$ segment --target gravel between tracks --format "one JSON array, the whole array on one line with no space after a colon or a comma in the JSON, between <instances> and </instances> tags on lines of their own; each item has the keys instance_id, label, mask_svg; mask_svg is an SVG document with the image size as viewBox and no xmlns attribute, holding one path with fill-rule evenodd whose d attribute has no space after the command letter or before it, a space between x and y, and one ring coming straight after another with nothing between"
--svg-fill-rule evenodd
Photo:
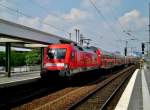
<instances>
[{"instance_id":1,"label":"gravel between tracks","mask_svg":"<svg viewBox=\"0 0 150 110\"><path fill-rule=\"evenodd\" d=\"M30 102L20 106L14 108L11 110L30 110L35 109L49 102L50 101L52 101L58 98L63 95L64 95L68 92L72 91L72 90L76 88L67 88L56 92L44 97L40 98L41 99L36 99Z\"/></svg>"}]
</instances>

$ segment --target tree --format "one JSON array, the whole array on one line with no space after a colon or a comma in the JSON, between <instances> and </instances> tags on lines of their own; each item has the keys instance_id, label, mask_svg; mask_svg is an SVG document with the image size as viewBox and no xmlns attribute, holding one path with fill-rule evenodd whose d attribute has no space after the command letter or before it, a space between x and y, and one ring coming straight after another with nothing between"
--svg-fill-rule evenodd
<instances>
[{"instance_id":1,"label":"tree","mask_svg":"<svg viewBox=\"0 0 150 110\"><path fill-rule=\"evenodd\" d=\"M25 58L26 60L26 64L29 65L34 65L39 63L39 52L37 50L33 50L33 51L27 53Z\"/></svg>"},{"instance_id":2,"label":"tree","mask_svg":"<svg viewBox=\"0 0 150 110\"><path fill-rule=\"evenodd\" d=\"M12 51L11 54L11 66L22 66L26 64L25 59L26 54L23 52Z\"/></svg>"},{"instance_id":3,"label":"tree","mask_svg":"<svg viewBox=\"0 0 150 110\"><path fill-rule=\"evenodd\" d=\"M0 66L5 66L5 52L0 52Z\"/></svg>"}]
</instances>

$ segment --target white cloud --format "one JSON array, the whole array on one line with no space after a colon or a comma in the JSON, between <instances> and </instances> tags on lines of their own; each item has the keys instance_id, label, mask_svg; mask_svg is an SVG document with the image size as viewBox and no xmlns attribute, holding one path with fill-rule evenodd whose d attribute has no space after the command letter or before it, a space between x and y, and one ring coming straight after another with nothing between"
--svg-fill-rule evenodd
<instances>
[{"instance_id":1,"label":"white cloud","mask_svg":"<svg viewBox=\"0 0 150 110\"><path fill-rule=\"evenodd\" d=\"M62 30L65 28L60 26L65 26L63 22L60 20L51 15L49 15L47 16L46 17L42 19L38 17L31 18L23 17L23 16L18 18L16 21L17 21L17 23L25 26L40 30L46 32L58 35L60 35L61 31L62 28Z\"/></svg>"},{"instance_id":2,"label":"white cloud","mask_svg":"<svg viewBox=\"0 0 150 110\"><path fill-rule=\"evenodd\" d=\"M72 37L75 41L75 33L74 29L76 28L80 29L80 31L86 38L90 38L93 40L91 44L96 45L110 51L121 50L123 50L123 43L120 43L122 44L118 46L118 42L115 41L116 37L116 36L107 25L104 21L104 19L98 15L96 11L90 3L89 0L81 0L80 2L80 6L77 8L72 8L67 12L69 13L63 13L64 10L62 10L55 12L60 18L53 16L50 14L41 18L39 17L30 18L24 17L20 17L15 15L17 19L15 19L11 16L15 14L14 13L10 14L6 14L6 13L5 9L3 12L4 16L17 22L18 23L34 28L54 34L58 35L63 36L66 34L65 38L69 38L67 33L60 31L64 29L65 31L70 32L72 33ZM120 37L122 37L122 31L120 27L117 23L115 24L111 22L114 22L112 16L114 14L110 13L113 11L108 7L110 7L114 8L119 6L122 2L122 0L91 0L95 2L97 7L101 10L103 14L106 18L108 23L112 26L114 30L118 35ZM148 25L147 20L147 18L141 16L140 12L136 10L132 10L132 11L125 13L121 18L120 16L119 20L123 26L124 27L128 28L129 27L134 27L139 28L145 26L146 22ZM43 0L45 1L39 0L33 0L36 2L42 5L42 6L46 6L50 2L54 3L56 1L48 0ZM5 2L6 6L12 5ZM42 25L41 21L47 23ZM2 12L0 8L1 13L0 14L2 16ZM30 15L33 12L29 12ZM6 0L2 0L3 2ZM39 15L40 17L40 13L39 11ZM102 35L103 39L101 37ZM45 24L50 24L48 25ZM54 28L59 28L57 29Z\"/></svg>"},{"instance_id":3,"label":"white cloud","mask_svg":"<svg viewBox=\"0 0 150 110\"><path fill-rule=\"evenodd\" d=\"M72 8L68 14L64 15L64 19L66 20L73 21L83 20L87 18L87 17L91 17L91 16L88 12L80 10L76 8Z\"/></svg>"},{"instance_id":4,"label":"white cloud","mask_svg":"<svg viewBox=\"0 0 150 110\"><path fill-rule=\"evenodd\" d=\"M57 34L61 35L63 31L66 31L68 27L68 25L63 19L62 14L58 14L60 15L60 18L58 18L54 16L52 16L51 14L47 15L44 19L43 17L43 23L46 23L41 26L41 30L51 33Z\"/></svg>"},{"instance_id":5,"label":"white cloud","mask_svg":"<svg viewBox=\"0 0 150 110\"><path fill-rule=\"evenodd\" d=\"M131 29L135 30L136 29L140 29L144 27L146 27L146 26L148 23L148 19L146 17L142 17L139 11L135 9L129 12L126 12L124 15L119 18L120 23L127 29Z\"/></svg>"},{"instance_id":6,"label":"white cloud","mask_svg":"<svg viewBox=\"0 0 150 110\"><path fill-rule=\"evenodd\" d=\"M39 29L40 25L40 18L36 17L34 18L20 17L19 17L17 21L17 23L30 27L34 28Z\"/></svg>"}]
</instances>

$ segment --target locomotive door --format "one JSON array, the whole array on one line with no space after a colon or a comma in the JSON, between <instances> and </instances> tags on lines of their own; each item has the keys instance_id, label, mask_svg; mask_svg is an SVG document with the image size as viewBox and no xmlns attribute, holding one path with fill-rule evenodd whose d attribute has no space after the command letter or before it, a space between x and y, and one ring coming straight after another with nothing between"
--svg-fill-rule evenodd
<instances>
[{"instance_id":1,"label":"locomotive door","mask_svg":"<svg viewBox=\"0 0 150 110\"><path fill-rule=\"evenodd\" d=\"M71 72L70 70L71 73L76 73L77 63L77 52L73 51L71 52L70 63L70 68Z\"/></svg>"}]
</instances>

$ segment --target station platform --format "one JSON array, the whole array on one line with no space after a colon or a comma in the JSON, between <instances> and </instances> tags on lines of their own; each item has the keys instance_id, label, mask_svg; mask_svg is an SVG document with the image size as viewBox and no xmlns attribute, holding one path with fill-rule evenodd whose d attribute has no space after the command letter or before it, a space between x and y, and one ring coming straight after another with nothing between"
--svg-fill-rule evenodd
<instances>
[{"instance_id":1,"label":"station platform","mask_svg":"<svg viewBox=\"0 0 150 110\"><path fill-rule=\"evenodd\" d=\"M149 67L145 64L143 68L139 69L136 70L133 74L130 80L121 97L115 109L116 110L150 110L150 70L146 67Z\"/></svg>"},{"instance_id":2,"label":"station platform","mask_svg":"<svg viewBox=\"0 0 150 110\"><path fill-rule=\"evenodd\" d=\"M10 87L21 84L25 84L31 82L36 81L40 79L40 71L34 71L30 72L18 73L14 73L10 76L12 77L7 77L4 75L0 75L0 88Z\"/></svg>"}]
</instances>

